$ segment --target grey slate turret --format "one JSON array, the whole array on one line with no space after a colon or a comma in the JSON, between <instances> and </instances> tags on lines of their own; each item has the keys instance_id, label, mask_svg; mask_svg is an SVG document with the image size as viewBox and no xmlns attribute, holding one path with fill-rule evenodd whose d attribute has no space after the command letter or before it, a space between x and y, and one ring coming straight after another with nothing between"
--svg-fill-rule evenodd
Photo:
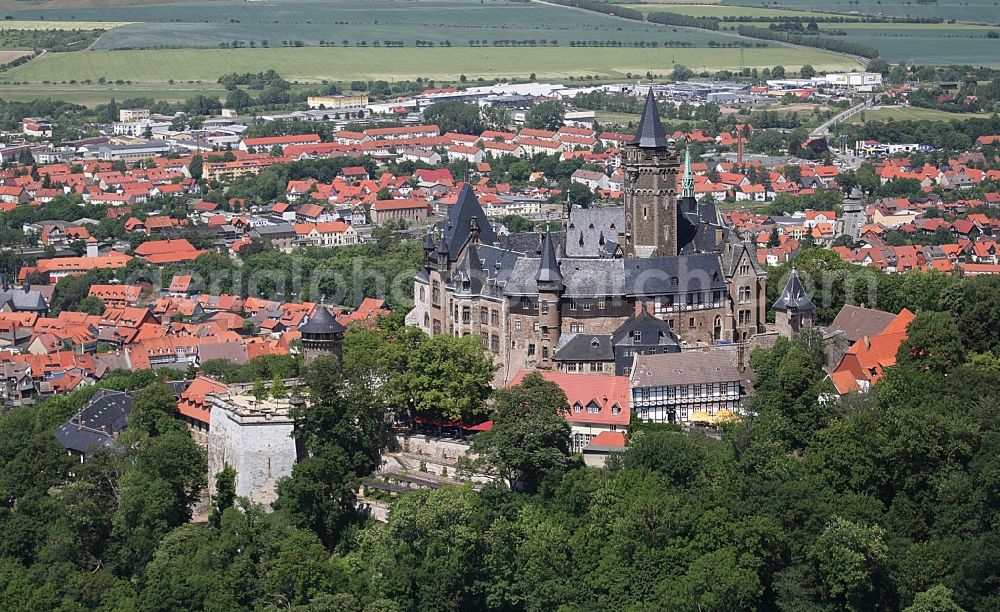
<instances>
[{"instance_id":1,"label":"grey slate turret","mask_svg":"<svg viewBox=\"0 0 1000 612\"><path fill-rule=\"evenodd\" d=\"M633 143L642 148L667 148L669 144L660 120L655 96L651 87L646 99L644 108Z\"/></svg>"},{"instance_id":2,"label":"grey slate turret","mask_svg":"<svg viewBox=\"0 0 1000 612\"><path fill-rule=\"evenodd\" d=\"M340 359L342 355L342 346L346 327L336 320L333 314L324 306L318 305L312 315L298 329L301 333L301 340L305 358L307 363L312 361L317 355L333 355Z\"/></svg>"},{"instance_id":3,"label":"grey slate turret","mask_svg":"<svg viewBox=\"0 0 1000 612\"><path fill-rule=\"evenodd\" d=\"M775 330L781 335L790 337L812 327L815 319L815 305L806 293L794 268L792 273L778 300L774 303L775 317Z\"/></svg>"},{"instance_id":4,"label":"grey slate turret","mask_svg":"<svg viewBox=\"0 0 1000 612\"><path fill-rule=\"evenodd\" d=\"M342 333L346 331L346 327L339 322L335 318L326 307L320 305L316 307L312 316L308 318L307 322L301 325L298 329L303 335L326 334L331 334Z\"/></svg>"},{"instance_id":5,"label":"grey slate turret","mask_svg":"<svg viewBox=\"0 0 1000 612\"><path fill-rule=\"evenodd\" d=\"M535 279L539 285L545 284L557 286L562 286L563 279L555 253L555 242L549 232L546 232L542 246L541 257L538 270Z\"/></svg>"},{"instance_id":6,"label":"grey slate turret","mask_svg":"<svg viewBox=\"0 0 1000 612\"><path fill-rule=\"evenodd\" d=\"M814 310L815 306L807 294L801 283L797 272L793 267L791 275L787 283L780 296L773 306L774 310L783 312L789 309L806 310Z\"/></svg>"}]
</instances>

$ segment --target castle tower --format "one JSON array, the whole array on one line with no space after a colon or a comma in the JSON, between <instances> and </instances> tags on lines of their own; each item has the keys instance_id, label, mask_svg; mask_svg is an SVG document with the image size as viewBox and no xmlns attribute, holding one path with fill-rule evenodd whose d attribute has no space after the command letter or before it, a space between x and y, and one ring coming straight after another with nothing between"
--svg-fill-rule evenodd
<instances>
[{"instance_id":1,"label":"castle tower","mask_svg":"<svg viewBox=\"0 0 1000 612\"><path fill-rule=\"evenodd\" d=\"M317 355L332 355L341 360L344 335L346 329L329 311L325 306L317 305L313 314L299 329L306 363L311 362Z\"/></svg>"},{"instance_id":2,"label":"castle tower","mask_svg":"<svg viewBox=\"0 0 1000 612\"><path fill-rule=\"evenodd\" d=\"M565 287L555 252L555 242L550 233L546 232L543 243L538 271L535 278L538 289L539 313L539 323L541 331L541 349L539 367L546 368L552 368L555 350L559 343L561 332L560 298Z\"/></svg>"},{"instance_id":3,"label":"castle tower","mask_svg":"<svg viewBox=\"0 0 1000 612\"><path fill-rule=\"evenodd\" d=\"M776 330L781 336L790 337L812 327L815 320L815 306L805 291L798 276L797 272L793 267L791 275L779 298L774 305L776 325Z\"/></svg>"},{"instance_id":4,"label":"castle tower","mask_svg":"<svg viewBox=\"0 0 1000 612\"><path fill-rule=\"evenodd\" d=\"M623 151L625 212L625 256L643 258L677 255L679 251L677 235L678 210L676 189L679 160L677 153L667 139L658 116L655 96L650 88L636 135L632 143L626 145Z\"/></svg>"}]
</instances>

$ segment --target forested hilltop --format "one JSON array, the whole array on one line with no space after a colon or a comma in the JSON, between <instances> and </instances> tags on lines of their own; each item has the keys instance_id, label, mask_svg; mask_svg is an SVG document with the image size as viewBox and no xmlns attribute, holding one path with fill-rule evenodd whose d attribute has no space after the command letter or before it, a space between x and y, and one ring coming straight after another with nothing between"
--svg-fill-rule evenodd
<instances>
[{"instance_id":1,"label":"forested hilltop","mask_svg":"<svg viewBox=\"0 0 1000 612\"><path fill-rule=\"evenodd\" d=\"M568 453L559 389L537 377L493 396L494 431L474 441L488 468L506 477L477 491L470 487L406 493L395 501L389 524L363 520L352 509L359 480L378 464L391 409L423 398L482 400L482 362L471 352L479 342L444 335L431 339L386 320L380 329L349 333L342 368L328 357L303 370L294 358L255 369L255 376L304 375L312 406L297 415L298 434L309 454L280 485L273 514L234 498L231 478L220 477L208 522L191 523L191 503L205 487L205 456L175 417L172 390L149 372L124 373L104 379L101 386L137 391L129 429L114 452L100 453L81 465L70 460L51 433L95 392L92 388L0 416L0 604L3 610L272 610L372 612L454 610L925 610L1000 610L1000 425L994 413L1000 397L1000 278L980 277L935 284L928 274L921 307L893 366L870 394L825 404L818 400L827 390L818 340L809 334L751 355L757 385L749 407L758 414L727 427L721 441L660 426L632 425L627 451L604 470L584 467ZM467 376L438 381L423 373L456 368L457 362L469 365ZM399 377L419 361L425 370Z\"/></svg>"}]
</instances>

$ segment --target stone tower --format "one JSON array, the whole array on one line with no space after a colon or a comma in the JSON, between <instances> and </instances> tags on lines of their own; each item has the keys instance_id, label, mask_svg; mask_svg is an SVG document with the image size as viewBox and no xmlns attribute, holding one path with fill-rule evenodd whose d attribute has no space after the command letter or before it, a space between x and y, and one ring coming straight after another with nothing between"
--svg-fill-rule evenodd
<instances>
[{"instance_id":1,"label":"stone tower","mask_svg":"<svg viewBox=\"0 0 1000 612\"><path fill-rule=\"evenodd\" d=\"M626 257L644 258L677 255L679 251L677 235L678 211L676 188L679 165L679 156L667 139L658 115L656 100L651 87L647 96L643 113L633 142L626 145L623 152L624 174L625 224L624 249Z\"/></svg>"},{"instance_id":2,"label":"stone tower","mask_svg":"<svg viewBox=\"0 0 1000 612\"><path fill-rule=\"evenodd\" d=\"M547 231L542 246L539 268L535 278L538 290L539 312L539 321L541 336L541 353L538 367L545 368L552 368L555 350L559 343L561 332L560 298L564 289L564 283L555 252L555 239Z\"/></svg>"},{"instance_id":3,"label":"stone tower","mask_svg":"<svg viewBox=\"0 0 1000 612\"><path fill-rule=\"evenodd\" d=\"M815 320L815 306L805 291L798 276L797 272L793 267L791 275L779 298L774 304L776 327L776 333L786 337L790 337L812 327Z\"/></svg>"},{"instance_id":4,"label":"stone tower","mask_svg":"<svg viewBox=\"0 0 1000 612\"><path fill-rule=\"evenodd\" d=\"M344 334L346 329L329 311L325 306L317 305L313 314L299 329L306 363L311 362L317 355L332 355L341 360Z\"/></svg>"}]
</instances>

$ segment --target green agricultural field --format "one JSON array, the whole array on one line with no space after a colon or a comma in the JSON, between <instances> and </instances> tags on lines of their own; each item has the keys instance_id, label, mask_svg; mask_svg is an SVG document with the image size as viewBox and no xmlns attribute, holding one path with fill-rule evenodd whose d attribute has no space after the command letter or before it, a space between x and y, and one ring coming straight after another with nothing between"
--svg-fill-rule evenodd
<instances>
[{"instance_id":1,"label":"green agricultural field","mask_svg":"<svg viewBox=\"0 0 1000 612\"><path fill-rule=\"evenodd\" d=\"M1000 5L994 0L939 0L921 3L911 0L783 0L779 3L775 0L723 0L723 4L729 6L766 7L816 11L830 13L879 15L901 17L940 17L946 20L952 19L962 22L993 24L1000 23Z\"/></svg>"},{"instance_id":2,"label":"green agricultural field","mask_svg":"<svg viewBox=\"0 0 1000 612\"><path fill-rule=\"evenodd\" d=\"M773 17L794 16L823 15L814 11L777 9L753 7L695 4L657 4L625 4L619 5L641 11L644 15L659 11L670 12L697 17L716 17L720 19L730 17Z\"/></svg>"},{"instance_id":3,"label":"green agricultural field","mask_svg":"<svg viewBox=\"0 0 1000 612\"><path fill-rule=\"evenodd\" d=\"M15 20L29 19L133 22L104 35L94 48L103 49L217 47L239 41L246 45L280 47L299 42L307 46L372 46L376 43L413 47L421 43L469 46L472 41L494 47L494 41L514 41L535 46L552 45L552 40L565 47L578 40L627 45L638 42L705 47L711 41L722 44L733 41L712 32L682 28L664 28L648 23L624 20L594 12L532 2L514 2L507 0L425 0L405 2L394 0L271 0L267 2L236 2L232 0L210 3L56 9L27 8L9 13Z\"/></svg>"},{"instance_id":4,"label":"green agricultural field","mask_svg":"<svg viewBox=\"0 0 1000 612\"><path fill-rule=\"evenodd\" d=\"M883 107L864 111L864 122L879 121L892 121L921 120L938 121L961 120L973 118L989 118L989 114L963 113L953 113L931 109L912 107ZM862 123L860 115L855 115L851 123Z\"/></svg>"},{"instance_id":5,"label":"green agricultural field","mask_svg":"<svg viewBox=\"0 0 1000 612\"><path fill-rule=\"evenodd\" d=\"M127 22L85 21L60 21L38 20L6 20L0 22L0 29L33 30L95 30L99 29L108 30L128 24Z\"/></svg>"},{"instance_id":6,"label":"green agricultural field","mask_svg":"<svg viewBox=\"0 0 1000 612\"><path fill-rule=\"evenodd\" d=\"M419 77L454 80L464 73L469 79L525 77L534 72L538 78L565 78L590 74L624 78L626 74L669 73L676 62L697 70L737 69L740 65L741 55L738 49L618 49L562 48L552 49L432 48L378 49L341 48L293 48L285 49L192 50L90 51L46 55L1 74L0 83L15 81L35 83L107 79L131 81L144 84L195 81L215 82L219 76L229 73L274 69L287 79L305 81L369 79L399 80ZM806 63L823 70L857 69L858 64L845 56L819 50L775 47L763 49L746 49L742 56L746 66L761 68L780 64L794 70Z\"/></svg>"},{"instance_id":7,"label":"green agricultural field","mask_svg":"<svg viewBox=\"0 0 1000 612\"><path fill-rule=\"evenodd\" d=\"M196 83L194 84L179 84L174 86L122 85L34 85L30 87L0 84L0 99L11 101L29 101L37 99L49 99L65 101L92 107L101 104L106 104L112 97L119 101L130 98L145 97L172 102L187 100L197 95L206 95L224 97L227 93L216 83Z\"/></svg>"},{"instance_id":8,"label":"green agricultural field","mask_svg":"<svg viewBox=\"0 0 1000 612\"><path fill-rule=\"evenodd\" d=\"M848 34L846 40L876 47L885 59L891 62L904 62L912 64L966 64L1000 66L1000 39L988 37L988 32L995 28L964 25L939 24L821 24L821 30L827 27L845 30ZM881 27L854 27L877 25Z\"/></svg>"}]
</instances>

